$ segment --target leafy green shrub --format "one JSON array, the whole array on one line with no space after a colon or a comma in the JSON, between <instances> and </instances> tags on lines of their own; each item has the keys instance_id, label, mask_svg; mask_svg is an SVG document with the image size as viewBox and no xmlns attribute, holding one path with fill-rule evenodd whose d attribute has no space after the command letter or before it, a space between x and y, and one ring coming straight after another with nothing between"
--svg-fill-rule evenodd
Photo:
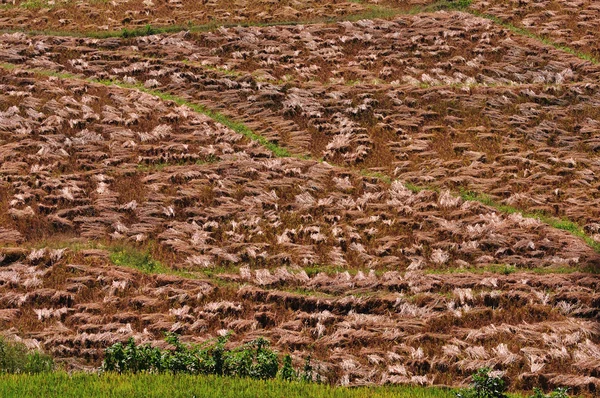
<instances>
[{"instance_id":1,"label":"leafy green shrub","mask_svg":"<svg viewBox=\"0 0 600 398\"><path fill-rule=\"evenodd\" d=\"M151 371L160 369L164 361L162 353L160 349L151 347L150 345L145 345L137 346L131 337L126 344L117 343L106 349L103 369L108 371L112 371L120 373L135 373L145 371Z\"/></svg>"},{"instance_id":2,"label":"leafy green shrub","mask_svg":"<svg viewBox=\"0 0 600 398\"><path fill-rule=\"evenodd\" d=\"M569 398L568 393L567 395L568 388L562 387L563 388L558 388L549 394L545 394L542 390L538 388L534 388L534 394L529 398Z\"/></svg>"},{"instance_id":3,"label":"leafy green shrub","mask_svg":"<svg viewBox=\"0 0 600 398\"><path fill-rule=\"evenodd\" d=\"M0 373L27 373L29 374L45 372L51 372L54 368L54 363L52 357L37 351L29 350L24 344L17 342L9 342L0 336Z\"/></svg>"},{"instance_id":4,"label":"leafy green shrub","mask_svg":"<svg viewBox=\"0 0 600 398\"><path fill-rule=\"evenodd\" d=\"M247 377L255 379L271 379L277 376L280 365L277 353L269 348L270 344L268 340L260 338L231 350L225 347L230 335L223 336L208 344L198 345L189 345L181 343L177 335L169 334L165 340L176 348L172 350L163 350L153 347L148 344L136 345L133 339L129 339L125 344L117 343L105 350L105 357L101 369L106 372L129 373L147 372L156 373L165 373L208 374L228 376ZM286 356L284 360L284 369L281 373L281 378L288 380L298 380L298 373L293 369L290 356ZM312 367L310 376L312 380Z\"/></svg>"},{"instance_id":5,"label":"leafy green shrub","mask_svg":"<svg viewBox=\"0 0 600 398\"><path fill-rule=\"evenodd\" d=\"M457 393L456 394L456 398L509 398L503 393L507 390L503 379L499 377L492 377L490 374L490 368L482 368L472 375L473 381L470 388Z\"/></svg>"}]
</instances>

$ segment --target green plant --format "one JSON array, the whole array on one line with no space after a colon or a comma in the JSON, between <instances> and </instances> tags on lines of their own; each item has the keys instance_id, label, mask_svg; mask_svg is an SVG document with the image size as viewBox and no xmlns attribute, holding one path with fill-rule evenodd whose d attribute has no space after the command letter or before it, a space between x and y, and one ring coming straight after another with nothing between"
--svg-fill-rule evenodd
<instances>
[{"instance_id":1,"label":"green plant","mask_svg":"<svg viewBox=\"0 0 600 398\"><path fill-rule=\"evenodd\" d=\"M270 345L269 341L261 337L250 343L248 347L255 349L255 362L251 368L250 377L258 379L270 379L276 377L279 367L279 361L276 353L268 348Z\"/></svg>"},{"instance_id":2,"label":"green plant","mask_svg":"<svg viewBox=\"0 0 600 398\"><path fill-rule=\"evenodd\" d=\"M21 373L32 374L36 373L49 372L54 369L54 363L52 357L46 354L33 350L29 350L24 344L17 342L12 342L0 337L0 373Z\"/></svg>"},{"instance_id":3,"label":"green plant","mask_svg":"<svg viewBox=\"0 0 600 398\"><path fill-rule=\"evenodd\" d=\"M535 389L534 387L534 394L529 397L532 398L569 398L569 395L567 394L568 388L564 387L560 387L556 389L549 394L545 394L541 389L536 387Z\"/></svg>"},{"instance_id":4,"label":"green plant","mask_svg":"<svg viewBox=\"0 0 600 398\"><path fill-rule=\"evenodd\" d=\"M306 358L302 373L301 378L302 381L309 382L313 381L313 367L311 363L311 357L310 355ZM320 382L320 376L321 375L317 374L317 382Z\"/></svg>"},{"instance_id":5,"label":"green plant","mask_svg":"<svg viewBox=\"0 0 600 398\"><path fill-rule=\"evenodd\" d=\"M283 361L283 365L282 368L280 372L280 378L283 380L292 381L297 379L298 377L297 373L294 369L292 364L292 360L291 356L288 354L284 357Z\"/></svg>"},{"instance_id":6,"label":"green plant","mask_svg":"<svg viewBox=\"0 0 600 398\"><path fill-rule=\"evenodd\" d=\"M470 388L456 393L456 398L509 398L504 392L507 390L503 379L499 377L494 377L490 375L491 368L482 368L472 375L472 379L473 381Z\"/></svg>"},{"instance_id":7,"label":"green plant","mask_svg":"<svg viewBox=\"0 0 600 398\"><path fill-rule=\"evenodd\" d=\"M162 374L153 374L143 373L131 374L72 372L52 372L52 373L33 375L0 375L0 397L13 398L37 398L42 397L65 398L104 398L108 397L131 398L147 397L152 398L166 397L173 398L208 397L231 398L304 398L308 397L325 398L448 398L453 396L452 392L447 388L397 385L358 387L338 387L327 384L308 383L276 379L266 381L247 378L233 378L210 375Z\"/></svg>"},{"instance_id":8,"label":"green plant","mask_svg":"<svg viewBox=\"0 0 600 398\"><path fill-rule=\"evenodd\" d=\"M134 339L129 339L125 344L117 343L105 350L105 357L101 369L105 372L130 373L148 372L155 373L213 374L223 376L249 377L255 379L271 379L277 376L279 368L279 359L277 353L269 348L270 344L265 338L259 338L234 349L225 348L230 335L228 334L217 338L212 344L196 345L189 345L182 343L176 334L168 334L166 338L167 342L174 346L174 350L163 350L153 347L148 344L136 345ZM289 374L290 362L285 374Z\"/></svg>"}]
</instances>

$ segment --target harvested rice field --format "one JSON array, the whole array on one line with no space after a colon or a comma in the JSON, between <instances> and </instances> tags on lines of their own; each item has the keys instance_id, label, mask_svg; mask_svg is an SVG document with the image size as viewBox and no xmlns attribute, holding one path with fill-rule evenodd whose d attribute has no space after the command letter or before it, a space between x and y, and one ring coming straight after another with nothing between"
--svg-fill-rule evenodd
<instances>
[{"instance_id":1,"label":"harvested rice field","mask_svg":"<svg viewBox=\"0 0 600 398\"><path fill-rule=\"evenodd\" d=\"M322 381L337 386L413 385L463 388L477 369L492 368L514 392L569 387L569 393L596 397L600 389L600 72L597 22L600 10L593 1L236 1L13 1L0 6L0 332L51 355L67 371L97 370L108 347L128 339L165 348L164 333L177 333L184 342L201 343L232 332L228 345L237 346L262 336L300 367L309 356Z\"/></svg>"}]
</instances>

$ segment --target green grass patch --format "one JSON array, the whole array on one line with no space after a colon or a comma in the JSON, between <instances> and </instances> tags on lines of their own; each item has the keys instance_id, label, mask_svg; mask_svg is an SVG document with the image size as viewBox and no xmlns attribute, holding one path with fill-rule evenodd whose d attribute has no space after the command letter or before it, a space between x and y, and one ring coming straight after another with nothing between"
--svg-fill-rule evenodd
<instances>
[{"instance_id":1,"label":"green grass patch","mask_svg":"<svg viewBox=\"0 0 600 398\"><path fill-rule=\"evenodd\" d=\"M234 77L240 77L244 75L243 73L238 71L227 69L221 67L217 67L210 65L204 65L196 63L190 63L191 65L198 66L206 70L218 72L227 76Z\"/></svg>"},{"instance_id":2,"label":"green grass patch","mask_svg":"<svg viewBox=\"0 0 600 398\"><path fill-rule=\"evenodd\" d=\"M78 76L67 72L60 72L56 71L39 69L36 68L32 69L25 68L21 69L25 72L28 72L44 76L61 78L62 79L82 79ZM6 63L0 63L0 67L8 71L18 70L21 66L16 64Z\"/></svg>"},{"instance_id":3,"label":"green grass patch","mask_svg":"<svg viewBox=\"0 0 600 398\"><path fill-rule=\"evenodd\" d=\"M320 273L324 273L329 276L334 276L339 273L342 273L348 271L351 275L356 274L358 270L350 270L340 266L321 265L317 264L316 265L303 267L303 269L310 278L317 275Z\"/></svg>"},{"instance_id":4,"label":"green grass patch","mask_svg":"<svg viewBox=\"0 0 600 398\"><path fill-rule=\"evenodd\" d=\"M55 372L41 375L0 375L0 396L8 398L43 397L66 398L132 398L136 397L157 398L189 398L193 397L248 398L304 398L308 397L325 398L450 398L455 396L451 389L401 386L345 388L313 383L289 382L278 380L254 380L246 378L232 378L228 377L162 374L125 374L121 375L112 373L96 374Z\"/></svg>"},{"instance_id":5,"label":"green grass patch","mask_svg":"<svg viewBox=\"0 0 600 398\"><path fill-rule=\"evenodd\" d=\"M136 247L136 246L104 241L43 241L37 243L29 248L36 249L48 248L57 249L68 249L75 254L85 250L95 249L108 251L111 263L117 266L135 269L146 274L164 274L173 275L188 279L204 279L204 274L199 272L178 270L168 267L152 256L152 248L156 246L156 242L150 241L143 247Z\"/></svg>"},{"instance_id":6,"label":"green grass patch","mask_svg":"<svg viewBox=\"0 0 600 398\"><path fill-rule=\"evenodd\" d=\"M169 27L165 27L161 28L150 25L146 25L143 27L132 29L123 28L119 36L123 38L129 38L159 34L164 33L172 33L169 31ZM179 25L174 29L180 30Z\"/></svg>"},{"instance_id":7,"label":"green grass patch","mask_svg":"<svg viewBox=\"0 0 600 398\"><path fill-rule=\"evenodd\" d=\"M130 246L126 246L113 245L104 248L110 251L110 260L114 265L124 267L135 269L149 275L158 274L174 275L180 277L188 279L198 279L202 276L193 272L177 270L166 266L159 261L152 257L150 249L143 249Z\"/></svg>"},{"instance_id":8,"label":"green grass patch","mask_svg":"<svg viewBox=\"0 0 600 398\"><path fill-rule=\"evenodd\" d=\"M0 66L4 69L10 71L11 71L17 68L17 65L9 63L1 63Z\"/></svg>"},{"instance_id":9,"label":"green grass patch","mask_svg":"<svg viewBox=\"0 0 600 398\"><path fill-rule=\"evenodd\" d=\"M239 274L240 270L239 266L231 264L226 265L222 265L216 266L209 268L204 268L200 271L209 278L214 279L214 278L219 279L219 275L224 274L226 275L231 274Z\"/></svg>"},{"instance_id":10,"label":"green grass patch","mask_svg":"<svg viewBox=\"0 0 600 398\"><path fill-rule=\"evenodd\" d=\"M130 247L115 247L110 249L111 250L110 259L112 263L116 265L130 268L134 268L148 274L157 273L168 273L170 270L152 257L148 251L143 252Z\"/></svg>"},{"instance_id":11,"label":"green grass patch","mask_svg":"<svg viewBox=\"0 0 600 398\"><path fill-rule=\"evenodd\" d=\"M446 11L464 11L468 9L472 4L472 0L457 0L453 1L449 0L440 0L428 5L415 7L410 13L415 14L426 12L433 12L445 10Z\"/></svg>"},{"instance_id":12,"label":"green grass patch","mask_svg":"<svg viewBox=\"0 0 600 398\"><path fill-rule=\"evenodd\" d=\"M24 9L37 10L43 8L52 8L56 6L54 5L50 5L47 0L28 0L19 4L19 7L26 8Z\"/></svg>"},{"instance_id":13,"label":"green grass patch","mask_svg":"<svg viewBox=\"0 0 600 398\"><path fill-rule=\"evenodd\" d=\"M426 187L417 185L410 182L403 182L404 187L414 193L418 193L425 190L430 190L431 188Z\"/></svg>"}]
</instances>

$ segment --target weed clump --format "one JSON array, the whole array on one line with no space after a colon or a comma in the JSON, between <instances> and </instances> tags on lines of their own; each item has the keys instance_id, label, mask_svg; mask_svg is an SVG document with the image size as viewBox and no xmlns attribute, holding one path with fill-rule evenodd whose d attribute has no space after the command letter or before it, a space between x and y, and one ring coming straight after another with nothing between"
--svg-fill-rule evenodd
<instances>
[{"instance_id":1,"label":"weed clump","mask_svg":"<svg viewBox=\"0 0 600 398\"><path fill-rule=\"evenodd\" d=\"M38 351L28 349L23 343L8 341L4 338L0 337L0 374L16 374L21 373L30 374L48 372L54 370L54 362L51 356Z\"/></svg>"}]
</instances>

